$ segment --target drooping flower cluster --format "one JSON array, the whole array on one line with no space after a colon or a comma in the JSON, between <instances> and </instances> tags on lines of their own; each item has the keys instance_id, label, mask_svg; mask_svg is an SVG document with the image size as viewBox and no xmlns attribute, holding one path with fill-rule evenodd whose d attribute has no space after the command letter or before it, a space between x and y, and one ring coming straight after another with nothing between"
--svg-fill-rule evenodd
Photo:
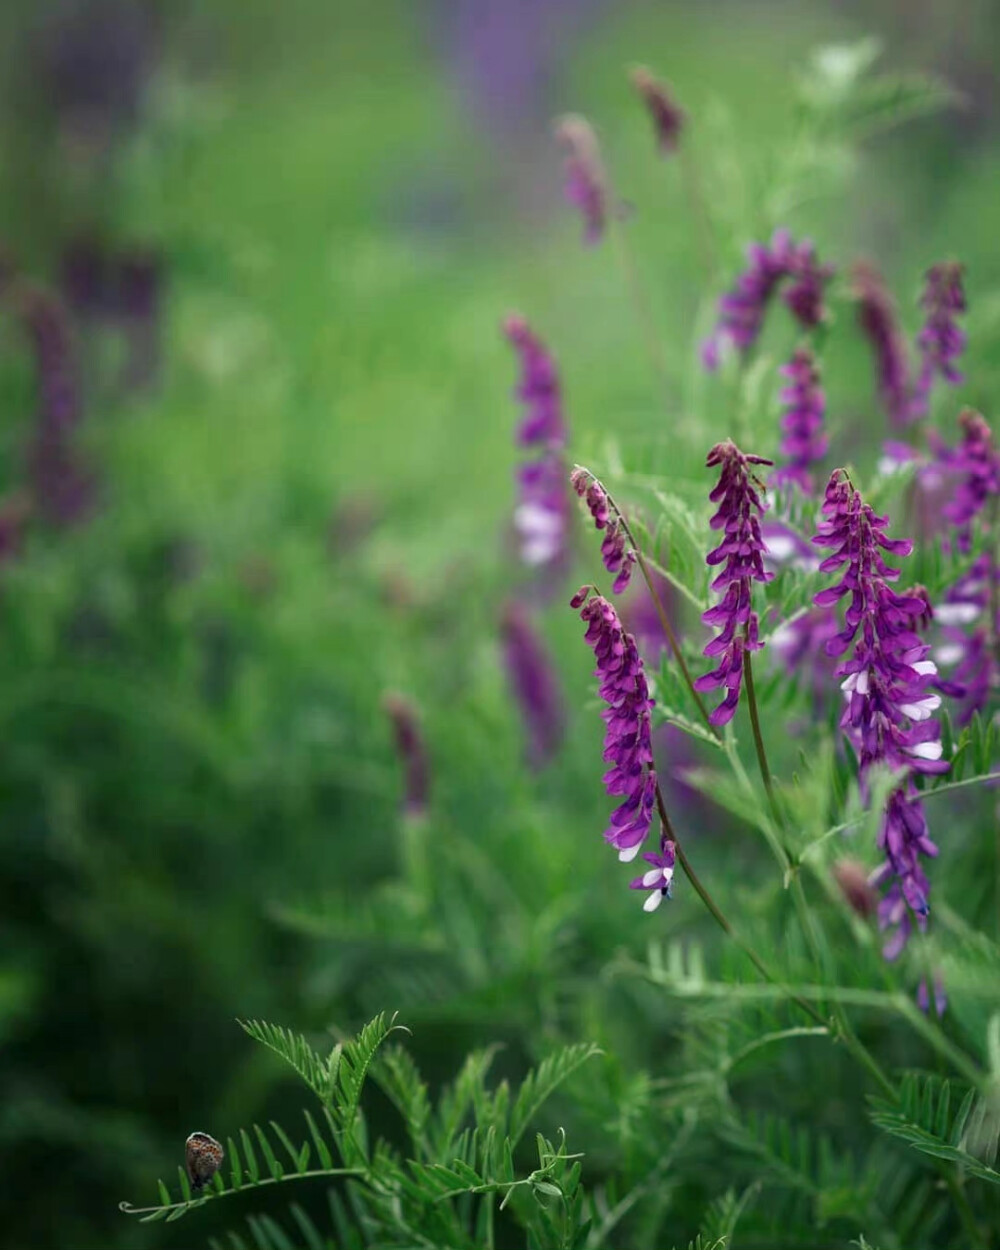
<instances>
[{"instance_id":1,"label":"drooping flower cluster","mask_svg":"<svg viewBox=\"0 0 1000 1250\"><path fill-rule=\"evenodd\" d=\"M725 687L726 695L708 718L713 725L723 725L732 719L738 705L742 683L744 652L761 649L764 645L758 638L759 623L757 615L752 609L751 582L769 582L775 574L765 571L763 560L766 550L761 533L760 518L763 514L762 484L756 477L751 466L773 464L763 457L743 453L729 440L710 449L706 462L707 467L722 466L719 479L709 498L719 506L710 523L712 530L723 530L722 542L707 556L708 566L724 565L711 584L712 589L726 591L719 603L702 615L702 622L722 630L704 649L704 655L719 659L719 666L693 683L699 692Z\"/></svg>"},{"instance_id":2,"label":"drooping flower cluster","mask_svg":"<svg viewBox=\"0 0 1000 1250\"><path fill-rule=\"evenodd\" d=\"M611 194L596 135L592 127L582 116L570 115L561 119L556 126L556 136L566 153L563 166L564 178L564 194L567 201L581 212L584 225L584 244L591 245L599 243L604 234L610 209Z\"/></svg>"},{"instance_id":3,"label":"drooping flower cluster","mask_svg":"<svg viewBox=\"0 0 1000 1250\"><path fill-rule=\"evenodd\" d=\"M921 595L894 593L889 584L899 578L899 571L886 565L883 555L905 556L913 549L910 541L887 538L888 521L865 504L844 470L836 470L830 478L814 543L834 550L820 565L821 572L843 571L840 582L814 596L817 606L827 607L850 595L842 630L825 644L830 656L851 655L836 668L847 701L840 725L858 755L861 786L865 791L870 771L877 763L909 775L887 800L879 835L879 846L887 858L872 883L888 887L879 906L880 927L895 929L884 950L887 959L895 958L906 943L915 917L920 928L927 922L929 885L920 858L938 854L928 834L923 807L911 780L914 773L941 773L950 766L941 759L940 727L933 717L941 698L930 690L938 671L916 629L928 606Z\"/></svg>"},{"instance_id":4,"label":"drooping flower cluster","mask_svg":"<svg viewBox=\"0 0 1000 1250\"><path fill-rule=\"evenodd\" d=\"M661 155L671 155L677 150L681 131L684 123L684 112L672 98L666 85L656 79L648 68L638 65L631 71L630 78L646 106L653 124L658 149Z\"/></svg>"},{"instance_id":5,"label":"drooping flower cluster","mask_svg":"<svg viewBox=\"0 0 1000 1250\"><path fill-rule=\"evenodd\" d=\"M808 348L799 348L787 365L782 366L781 372L791 384L781 390L780 399L787 409L780 423L785 434L780 449L789 462L772 474L772 481L777 485L794 483L806 494L812 493L813 483L810 466L824 457L829 441L823 429L826 402L815 360Z\"/></svg>"},{"instance_id":6,"label":"drooping flower cluster","mask_svg":"<svg viewBox=\"0 0 1000 1250\"><path fill-rule=\"evenodd\" d=\"M550 760L561 745L564 728L563 706L557 676L550 658L523 605L512 601L505 607L501 621L501 633L504 660L510 686L521 710L528 736L528 761L531 767L540 768Z\"/></svg>"},{"instance_id":7,"label":"drooping flower cluster","mask_svg":"<svg viewBox=\"0 0 1000 1250\"><path fill-rule=\"evenodd\" d=\"M852 273L854 298L857 302L857 314L859 326L871 345L875 357L878 392L893 426L903 426L911 417L909 367L905 340L899 327L895 307L881 275L873 265L862 261L855 265Z\"/></svg>"},{"instance_id":8,"label":"drooping flower cluster","mask_svg":"<svg viewBox=\"0 0 1000 1250\"><path fill-rule=\"evenodd\" d=\"M428 806L430 769L427 751L416 710L409 700L397 693L389 693L384 696L383 705L392 725L397 756L404 772L403 813L411 818L420 818L425 814Z\"/></svg>"},{"instance_id":9,"label":"drooping flower cluster","mask_svg":"<svg viewBox=\"0 0 1000 1250\"><path fill-rule=\"evenodd\" d=\"M604 837L618 851L621 862L633 861L648 836L656 805L656 782L651 743L651 701L642 662L633 636L625 631L612 604L585 585L570 602L587 624L585 640L595 653L600 694L608 706L601 714L606 724L603 758L611 766L602 779L609 794L623 799L614 811Z\"/></svg>"},{"instance_id":10,"label":"drooping flower cluster","mask_svg":"<svg viewBox=\"0 0 1000 1250\"><path fill-rule=\"evenodd\" d=\"M785 279L792 280L781 296L797 322L805 329L813 329L825 319L824 290L833 273L833 267L818 264L813 244L808 239L796 245L786 230L776 230L768 245L753 243L747 250L748 268L740 274L733 288L719 299L719 318L713 334L703 346L702 359L706 368L713 370L718 367L723 346L728 344L741 353L746 353L758 340L772 296Z\"/></svg>"},{"instance_id":11,"label":"drooping flower cluster","mask_svg":"<svg viewBox=\"0 0 1000 1250\"><path fill-rule=\"evenodd\" d=\"M506 336L519 355L521 372L515 394L526 410L516 435L521 446L538 450L538 459L521 466L518 471L520 499L513 518L519 538L521 559L529 566L551 568L561 565L566 559L568 549L569 505L564 454L566 435L558 374L552 357L521 317L511 316L503 323Z\"/></svg>"},{"instance_id":12,"label":"drooping flower cluster","mask_svg":"<svg viewBox=\"0 0 1000 1250\"><path fill-rule=\"evenodd\" d=\"M941 262L927 271L925 289L920 302L926 314L926 319L917 339L921 360L921 367L915 384L912 408L913 418L926 415L930 393L936 374L953 386L959 384L964 378L956 364L966 345L966 334L956 322L956 315L966 312L967 306L963 283L963 267L955 262Z\"/></svg>"},{"instance_id":13,"label":"drooping flower cluster","mask_svg":"<svg viewBox=\"0 0 1000 1250\"><path fill-rule=\"evenodd\" d=\"M599 482L584 469L578 468L571 473L570 482L577 494L584 499L593 519L596 529L605 531L601 549L602 559L606 569L615 576L612 591L616 594L622 593L629 584L637 556L628 539L623 521L611 507L607 494Z\"/></svg>"}]
</instances>

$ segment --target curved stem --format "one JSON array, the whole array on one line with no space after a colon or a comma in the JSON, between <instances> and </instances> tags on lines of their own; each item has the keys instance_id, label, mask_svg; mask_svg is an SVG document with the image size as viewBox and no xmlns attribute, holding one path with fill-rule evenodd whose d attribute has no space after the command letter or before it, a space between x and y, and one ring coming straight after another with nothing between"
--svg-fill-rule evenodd
<instances>
[{"instance_id":1,"label":"curved stem","mask_svg":"<svg viewBox=\"0 0 1000 1250\"><path fill-rule=\"evenodd\" d=\"M764 979L772 984L780 986L781 982L771 971L754 949L738 934L695 872L669 819L658 780L655 787L657 807L666 836L674 843L675 855L691 885L721 929L731 938L747 956ZM806 1000L792 993L791 999L818 1024L823 1026L827 1023L823 1016Z\"/></svg>"}]
</instances>

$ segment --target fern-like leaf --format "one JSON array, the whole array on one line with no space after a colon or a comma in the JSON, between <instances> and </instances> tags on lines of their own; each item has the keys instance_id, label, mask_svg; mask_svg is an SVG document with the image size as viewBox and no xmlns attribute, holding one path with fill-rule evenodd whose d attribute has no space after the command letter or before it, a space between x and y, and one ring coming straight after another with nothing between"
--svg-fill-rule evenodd
<instances>
[{"instance_id":1,"label":"fern-like leaf","mask_svg":"<svg viewBox=\"0 0 1000 1250\"><path fill-rule=\"evenodd\" d=\"M227 1186L222 1171L216 1173L206 1193L192 1194L187 1175L180 1169L178 1191L175 1197L162 1181L158 1182L159 1203L146 1207L136 1207L124 1201L118 1205L124 1213L139 1216L140 1222L173 1221L208 1203L245 1190L302 1179L328 1178L360 1174L357 1168L333 1167L333 1152L324 1140L322 1152L317 1141L323 1141L313 1123L309 1125L314 1137L296 1147L287 1133L272 1121L271 1126L274 1142L262 1126L253 1126L253 1137L245 1130L241 1130L238 1143L232 1135L227 1140L226 1162L230 1171L230 1181ZM308 1165L313 1145L320 1156L322 1166L309 1170ZM286 1167L278 1157L274 1141L289 1154L292 1167ZM258 1149L264 1165L258 1160Z\"/></svg>"},{"instance_id":2,"label":"fern-like leaf","mask_svg":"<svg viewBox=\"0 0 1000 1250\"><path fill-rule=\"evenodd\" d=\"M301 1076L321 1101L328 1103L330 1099L327 1066L325 1062L301 1035L271 1023L253 1020L247 1021L237 1020L241 1027L253 1038L279 1056Z\"/></svg>"},{"instance_id":3,"label":"fern-like leaf","mask_svg":"<svg viewBox=\"0 0 1000 1250\"><path fill-rule=\"evenodd\" d=\"M951 1084L937 1077L910 1073L903 1080L898 1103L871 1097L871 1119L878 1127L923 1153L959 1164L967 1174L994 1184L1000 1184L1000 1172L991 1165L997 1161L997 1134L1000 1123L996 1109L992 1107L970 1087L953 1114Z\"/></svg>"},{"instance_id":4,"label":"fern-like leaf","mask_svg":"<svg viewBox=\"0 0 1000 1250\"><path fill-rule=\"evenodd\" d=\"M512 1145L516 1145L536 1113L563 1081L590 1059L601 1052L594 1044L580 1044L565 1047L544 1059L524 1080L519 1090L510 1115L510 1134Z\"/></svg>"}]
</instances>

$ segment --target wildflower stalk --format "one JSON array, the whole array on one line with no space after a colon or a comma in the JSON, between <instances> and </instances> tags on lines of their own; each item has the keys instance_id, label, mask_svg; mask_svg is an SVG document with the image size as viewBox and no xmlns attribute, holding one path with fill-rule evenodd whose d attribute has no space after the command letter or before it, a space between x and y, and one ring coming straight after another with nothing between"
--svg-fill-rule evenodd
<instances>
[{"instance_id":1,"label":"wildflower stalk","mask_svg":"<svg viewBox=\"0 0 1000 1250\"><path fill-rule=\"evenodd\" d=\"M714 228L708 212L707 203L696 161L685 143L680 143L678 153L681 169L681 178L689 204L690 211L698 225L698 232L703 260L708 277L713 285L720 271L719 260Z\"/></svg>"},{"instance_id":2,"label":"wildflower stalk","mask_svg":"<svg viewBox=\"0 0 1000 1250\"><path fill-rule=\"evenodd\" d=\"M681 650L677 637L642 552L623 512L603 483L586 466L574 465L574 471L580 471L599 484L607 499L608 506L615 514L632 549L654 606L658 619L678 664L683 678L705 723L716 738L721 740L721 733L717 727L711 724L708 711L699 693L695 688L694 681Z\"/></svg>"},{"instance_id":3,"label":"wildflower stalk","mask_svg":"<svg viewBox=\"0 0 1000 1250\"><path fill-rule=\"evenodd\" d=\"M750 649L743 649L743 663L744 683L756 754L762 780L772 814L777 824L781 826L782 820L774 792L772 779L760 725L758 706L756 698Z\"/></svg>"}]
</instances>

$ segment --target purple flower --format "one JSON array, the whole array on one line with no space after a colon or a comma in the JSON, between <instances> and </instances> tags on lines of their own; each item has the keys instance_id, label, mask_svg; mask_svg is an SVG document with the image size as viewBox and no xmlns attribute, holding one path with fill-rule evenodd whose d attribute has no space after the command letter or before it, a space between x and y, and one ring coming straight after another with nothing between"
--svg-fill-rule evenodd
<instances>
[{"instance_id":1,"label":"purple flower","mask_svg":"<svg viewBox=\"0 0 1000 1250\"><path fill-rule=\"evenodd\" d=\"M829 607L812 609L779 626L772 634L770 642L775 664L790 674L804 668L816 706L822 706L834 667L825 650L826 643L838 632L839 627L835 611Z\"/></svg>"},{"instance_id":2,"label":"purple flower","mask_svg":"<svg viewBox=\"0 0 1000 1250\"><path fill-rule=\"evenodd\" d=\"M558 373L552 357L522 317L513 314L504 321L503 330L508 340L518 353L520 359L521 373L514 395L524 405L525 415L518 429L518 440L522 446L529 447L537 445L565 447L567 433L563 418L561 395Z\"/></svg>"},{"instance_id":3,"label":"purple flower","mask_svg":"<svg viewBox=\"0 0 1000 1250\"><path fill-rule=\"evenodd\" d=\"M557 370L552 358L522 318L512 315L504 322L504 332L520 356L521 372L515 395L525 406L525 415L518 429L518 441L522 446L539 449L539 459L518 468L520 499L514 515L514 524L520 538L520 556L527 565L553 567L566 560L569 523L569 496L566 486L566 467L563 454L566 438Z\"/></svg>"},{"instance_id":4,"label":"purple flower","mask_svg":"<svg viewBox=\"0 0 1000 1250\"><path fill-rule=\"evenodd\" d=\"M570 601L587 624L585 640L595 653L600 695L609 707L601 714L606 724L603 759L612 766L602 777L608 794L621 797L622 801L612 814L604 838L618 850L620 861L628 862L635 858L648 835L656 805L656 781L651 744L651 701L641 659L633 636L624 630L612 604L586 586Z\"/></svg>"},{"instance_id":5,"label":"purple flower","mask_svg":"<svg viewBox=\"0 0 1000 1250\"><path fill-rule=\"evenodd\" d=\"M899 328L895 308L881 276L877 269L869 263L860 261L853 268L853 294L858 306L857 314L860 327L870 343L875 356L878 392L892 424L899 426L906 424L911 415L909 392L909 368L905 341Z\"/></svg>"},{"instance_id":6,"label":"purple flower","mask_svg":"<svg viewBox=\"0 0 1000 1250\"><path fill-rule=\"evenodd\" d=\"M419 818L425 814L428 806L429 782L429 763L425 744L415 709L407 699L395 692L384 695L383 706L390 719L394 733L397 755L404 771L404 786L403 811L408 817Z\"/></svg>"},{"instance_id":7,"label":"purple flower","mask_svg":"<svg viewBox=\"0 0 1000 1250\"><path fill-rule=\"evenodd\" d=\"M938 671L916 629L928 607L919 594L896 594L889 585L900 573L886 564L882 552L899 557L910 554L912 543L886 537L887 521L865 504L844 470L836 470L830 478L822 509L824 517L812 542L835 550L819 565L822 572L844 570L840 582L814 596L817 607L828 607L849 595L844 629L826 643L826 652L839 657L853 647L852 654L837 667L847 702L840 725L858 755L860 783L865 794L870 769L877 764L909 773L907 779L888 798L878 839L887 861L873 879L873 884L890 886L879 907L880 927L897 929L885 948L886 958L894 958L905 945L912 925L911 912L922 928L927 914L929 886L919 858L938 853L928 835L922 804L910 779L914 773L942 773L950 767L941 757L940 727L933 718L941 698L930 691Z\"/></svg>"},{"instance_id":8,"label":"purple flower","mask_svg":"<svg viewBox=\"0 0 1000 1250\"><path fill-rule=\"evenodd\" d=\"M934 659L941 668L950 670L948 677L935 682L935 689L960 702L956 722L960 727L969 723L976 712L986 708L997 680L996 664L992 646L989 617L994 603L1000 596L1000 575L989 552L983 552L949 590L935 612L935 620L940 629L940 640L933 650ZM1000 614L994 628L1000 630Z\"/></svg>"},{"instance_id":9,"label":"purple flower","mask_svg":"<svg viewBox=\"0 0 1000 1250\"><path fill-rule=\"evenodd\" d=\"M941 974L935 973L933 979L935 1012L939 1017L944 1015L948 1001ZM930 996L928 988L927 979L923 978L919 983L917 995L918 1006L926 1013L930 1011Z\"/></svg>"},{"instance_id":10,"label":"purple flower","mask_svg":"<svg viewBox=\"0 0 1000 1250\"><path fill-rule=\"evenodd\" d=\"M955 262L943 262L932 267L926 273L926 286L920 302L927 318L917 340L921 358L921 366L914 392L911 416L915 418L925 415L928 410L930 389L937 374L950 384L957 385L964 379L956 364L966 345L966 336L955 320L957 314L965 312L967 307L963 284L963 267Z\"/></svg>"},{"instance_id":11,"label":"purple flower","mask_svg":"<svg viewBox=\"0 0 1000 1250\"><path fill-rule=\"evenodd\" d=\"M727 342L740 353L746 353L757 342L772 297L784 279L791 278L792 282L783 295L786 305L803 328L812 329L825 318L823 291L833 272L832 267L818 265L813 246L808 240L796 245L786 230L776 230L769 245L754 243L747 250L749 266L738 278L734 287L719 299L719 318L715 331L702 348L702 358L706 368L713 370L718 367L722 347Z\"/></svg>"},{"instance_id":12,"label":"purple flower","mask_svg":"<svg viewBox=\"0 0 1000 1250\"><path fill-rule=\"evenodd\" d=\"M500 623L505 665L512 690L522 712L529 739L528 761L533 768L541 767L551 759L561 745L564 728L563 706L557 677L550 658L525 609L521 604L512 602L506 606Z\"/></svg>"},{"instance_id":13,"label":"purple flower","mask_svg":"<svg viewBox=\"0 0 1000 1250\"><path fill-rule=\"evenodd\" d=\"M958 528L957 545L960 552L969 553L971 546L971 522L1000 491L1000 456L993 445L990 427L980 414L967 408L958 416L963 436L958 448L947 456L947 462L951 470L959 479L950 498L943 508L943 516Z\"/></svg>"},{"instance_id":14,"label":"purple flower","mask_svg":"<svg viewBox=\"0 0 1000 1250\"><path fill-rule=\"evenodd\" d=\"M777 485L795 482L806 495L812 492L813 480L809 470L811 464L822 459L828 448L828 439L823 430L825 411L825 396L820 384L820 378L813 355L807 348L799 348L788 365L782 366L781 372L791 383L781 391L780 398L787 410L781 422L784 433L780 451L788 460L788 464L777 469L771 480Z\"/></svg>"},{"instance_id":15,"label":"purple flower","mask_svg":"<svg viewBox=\"0 0 1000 1250\"><path fill-rule=\"evenodd\" d=\"M630 78L644 102L652 120L659 152L663 155L670 155L677 150L680 135L684 122L684 112L672 98L666 86L655 78L649 69L638 65L631 71Z\"/></svg>"},{"instance_id":16,"label":"purple flower","mask_svg":"<svg viewBox=\"0 0 1000 1250\"><path fill-rule=\"evenodd\" d=\"M672 894L672 883L675 865L675 844L671 841L664 839L661 844L661 851L654 853L643 853L643 859L653 866L630 883L630 888L650 891L649 895L643 905L644 911L653 912L665 898L670 898Z\"/></svg>"},{"instance_id":17,"label":"purple flower","mask_svg":"<svg viewBox=\"0 0 1000 1250\"><path fill-rule=\"evenodd\" d=\"M765 571L763 560L766 551L759 523L764 510L759 492L765 488L749 466L774 463L762 457L743 453L729 440L710 449L706 462L707 467L721 466L720 478L709 498L719 506L710 523L712 530L724 530L722 541L707 557L708 566L725 565L710 585L713 590L726 590L720 602L702 615L702 621L711 626L721 626L721 632L703 649L706 656L719 657L718 667L695 681L695 689L702 692L724 687L727 694L708 718L713 725L723 725L732 719L739 701L743 672L743 652L760 649L764 645L758 638L758 618L751 605L751 582L769 582L775 574Z\"/></svg>"},{"instance_id":18,"label":"purple flower","mask_svg":"<svg viewBox=\"0 0 1000 1250\"><path fill-rule=\"evenodd\" d=\"M570 481L573 488L585 501L597 529L605 531L601 548L602 560L609 573L616 574L612 589L615 594L621 594L629 584L633 567L637 561L637 555L628 540L624 524L620 516L614 515L607 495L600 483L585 470L578 468L571 474Z\"/></svg>"},{"instance_id":19,"label":"purple flower","mask_svg":"<svg viewBox=\"0 0 1000 1250\"><path fill-rule=\"evenodd\" d=\"M58 301L40 290L27 290L22 297L21 314L34 350L38 397L36 425L28 450L28 468L34 499L41 515L52 524L64 526L83 520L92 510L95 497L94 479L72 444L72 435L82 416L81 385L73 335L64 309Z\"/></svg>"},{"instance_id":20,"label":"purple flower","mask_svg":"<svg viewBox=\"0 0 1000 1250\"><path fill-rule=\"evenodd\" d=\"M610 192L596 136L590 124L582 117L571 115L562 119L556 126L556 136L566 152L564 163L564 192L566 200L580 211L584 222L584 243L590 245L598 243L604 235L609 210Z\"/></svg>"}]
</instances>

